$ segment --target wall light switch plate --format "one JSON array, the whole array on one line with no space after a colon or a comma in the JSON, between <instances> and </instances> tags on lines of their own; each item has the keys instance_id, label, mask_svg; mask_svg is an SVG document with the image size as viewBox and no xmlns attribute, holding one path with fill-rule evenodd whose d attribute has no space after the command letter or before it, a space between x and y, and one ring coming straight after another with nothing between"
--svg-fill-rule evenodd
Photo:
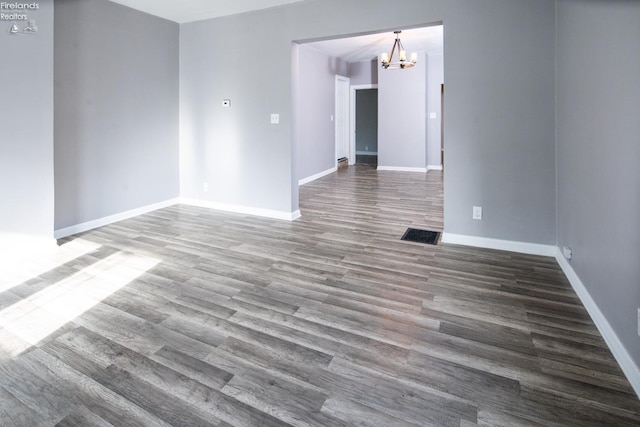
<instances>
[{"instance_id":1,"label":"wall light switch plate","mask_svg":"<svg viewBox=\"0 0 640 427\"><path fill-rule=\"evenodd\" d=\"M431 112L430 115L430 119L436 119L437 117L437 113L433 112Z\"/></svg>"},{"instance_id":2,"label":"wall light switch plate","mask_svg":"<svg viewBox=\"0 0 640 427\"><path fill-rule=\"evenodd\" d=\"M279 124L279 114L274 114L276 113L272 114L271 115L271 124Z\"/></svg>"},{"instance_id":3,"label":"wall light switch plate","mask_svg":"<svg viewBox=\"0 0 640 427\"><path fill-rule=\"evenodd\" d=\"M482 207L475 206L473 207L473 211L472 218L475 220L482 220Z\"/></svg>"},{"instance_id":4,"label":"wall light switch plate","mask_svg":"<svg viewBox=\"0 0 640 427\"><path fill-rule=\"evenodd\" d=\"M224 99L223 98L221 106L226 108L230 107L230 99Z\"/></svg>"}]
</instances>

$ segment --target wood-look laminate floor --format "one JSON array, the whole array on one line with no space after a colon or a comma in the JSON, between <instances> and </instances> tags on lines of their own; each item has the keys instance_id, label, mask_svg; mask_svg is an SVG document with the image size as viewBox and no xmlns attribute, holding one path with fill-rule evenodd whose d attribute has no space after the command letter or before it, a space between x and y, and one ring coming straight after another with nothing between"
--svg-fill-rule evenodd
<instances>
[{"instance_id":1,"label":"wood-look laminate floor","mask_svg":"<svg viewBox=\"0 0 640 427\"><path fill-rule=\"evenodd\" d=\"M328 176L300 188L301 219L291 222L235 215L180 204L66 239L57 254L5 267L0 284L0 426L166 426L280 426L639 426L640 403L554 259L449 245L431 246L399 240L407 227L442 230L442 174L376 172L372 167L358 166Z\"/></svg>"}]
</instances>

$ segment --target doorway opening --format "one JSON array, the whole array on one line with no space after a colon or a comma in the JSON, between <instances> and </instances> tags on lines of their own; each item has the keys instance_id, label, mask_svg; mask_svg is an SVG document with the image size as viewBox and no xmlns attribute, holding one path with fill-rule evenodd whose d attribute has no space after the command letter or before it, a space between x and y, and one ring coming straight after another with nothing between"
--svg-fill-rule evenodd
<instances>
[{"instance_id":1,"label":"doorway opening","mask_svg":"<svg viewBox=\"0 0 640 427\"><path fill-rule=\"evenodd\" d=\"M380 72L379 54L389 49L389 29L369 34L349 35L294 41L292 86L294 111L294 157L293 176L300 186L336 173L336 185L342 185L342 179L373 170L427 174L430 181L441 179L443 152L442 138L443 128L441 85L444 81L443 23L433 23L402 30L403 42L419 53L418 65L413 70ZM437 183L427 186L441 193ZM367 97L378 101L369 103ZM360 115L364 109L365 119ZM344 168L348 173L339 173ZM345 167L358 164L358 167Z\"/></svg>"},{"instance_id":2,"label":"doorway opening","mask_svg":"<svg viewBox=\"0 0 640 427\"><path fill-rule=\"evenodd\" d=\"M355 85L351 86L351 113L350 117L351 129L351 144L355 153L355 163L371 165L377 167L378 161L378 89L376 84L371 84L367 85Z\"/></svg>"}]
</instances>

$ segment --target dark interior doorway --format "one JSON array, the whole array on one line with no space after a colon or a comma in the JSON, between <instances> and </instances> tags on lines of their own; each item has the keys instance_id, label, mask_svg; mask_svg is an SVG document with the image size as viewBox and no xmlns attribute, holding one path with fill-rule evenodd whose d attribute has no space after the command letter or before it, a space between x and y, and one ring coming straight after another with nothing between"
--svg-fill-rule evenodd
<instances>
[{"instance_id":1,"label":"dark interior doorway","mask_svg":"<svg viewBox=\"0 0 640 427\"><path fill-rule=\"evenodd\" d=\"M377 165L378 159L378 89L360 89L355 91L356 96L355 115L356 162L358 164L366 164Z\"/></svg>"}]
</instances>

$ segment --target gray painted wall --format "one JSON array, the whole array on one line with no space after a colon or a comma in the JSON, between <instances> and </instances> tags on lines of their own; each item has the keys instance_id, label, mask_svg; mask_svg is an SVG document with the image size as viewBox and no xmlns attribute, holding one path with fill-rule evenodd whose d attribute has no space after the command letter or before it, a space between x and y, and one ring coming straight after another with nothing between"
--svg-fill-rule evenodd
<instances>
[{"instance_id":1,"label":"gray painted wall","mask_svg":"<svg viewBox=\"0 0 640 427\"><path fill-rule=\"evenodd\" d=\"M457 12L444 21L445 69L446 92L445 103L445 231L451 233L542 244L555 244L555 127L554 100L555 1L468 1L455 3ZM482 221L472 221L472 208L475 204L484 208Z\"/></svg>"},{"instance_id":2,"label":"gray painted wall","mask_svg":"<svg viewBox=\"0 0 640 427\"><path fill-rule=\"evenodd\" d=\"M351 85L363 85L378 84L378 74L380 66L377 59L370 61L365 61L349 63L349 76L351 80Z\"/></svg>"},{"instance_id":3,"label":"gray painted wall","mask_svg":"<svg viewBox=\"0 0 640 427\"><path fill-rule=\"evenodd\" d=\"M293 142L294 132L292 118L293 92L292 75L292 41L297 38L288 35L288 8L278 8L264 11L184 24L180 28L180 187L182 196L218 203L290 213L297 209L298 172L294 170L297 156ZM270 124L271 113L280 113L280 125ZM231 108L220 108L221 99L231 99ZM209 183L209 192L203 192L202 182Z\"/></svg>"},{"instance_id":4,"label":"gray painted wall","mask_svg":"<svg viewBox=\"0 0 640 427\"><path fill-rule=\"evenodd\" d=\"M361 89L356 91L356 152L363 154L367 153L376 154L378 147L377 139L378 137L378 89Z\"/></svg>"},{"instance_id":5,"label":"gray painted wall","mask_svg":"<svg viewBox=\"0 0 640 427\"><path fill-rule=\"evenodd\" d=\"M447 132L447 167L445 171L445 231L452 233L547 244L555 244L555 145L554 82L555 2L551 0L480 0L471 2L460 0L406 0L391 2L380 0L314 0L285 7L181 25L181 117L182 193L200 198L202 181L208 179L215 185L206 197L217 201L289 212L297 209L297 174L293 172L291 42L422 25L437 22L444 22L445 74L448 89L445 116ZM473 222L471 214L472 205L484 206L485 220ZM268 124L271 112L281 113L281 123L278 127ZM232 98L232 109L222 110L219 106L222 98ZM244 55L248 57L255 66L248 66Z\"/></svg>"},{"instance_id":6,"label":"gray painted wall","mask_svg":"<svg viewBox=\"0 0 640 427\"><path fill-rule=\"evenodd\" d=\"M427 58L425 52L418 52L418 61L413 68L402 70L380 70L378 80L378 167L426 168L427 145L426 122L426 108Z\"/></svg>"},{"instance_id":7,"label":"gray painted wall","mask_svg":"<svg viewBox=\"0 0 640 427\"><path fill-rule=\"evenodd\" d=\"M10 22L2 21L0 30L0 51L3 58L0 67L0 80L2 84L2 101L0 105L0 192L1 205L0 212L0 250L11 242L26 238L53 242L54 187L53 182L53 22L54 12L52 0L41 0L39 10L27 12L29 17L36 20L39 32L29 35L24 34L12 35L8 33Z\"/></svg>"},{"instance_id":8,"label":"gray painted wall","mask_svg":"<svg viewBox=\"0 0 640 427\"><path fill-rule=\"evenodd\" d=\"M427 158L429 166L441 166L441 92L441 84L444 83L444 59L442 54L436 55L428 55L428 68L427 91L428 95L427 106L427 115L428 119L427 124L428 146ZM436 116L433 120L429 114L434 113Z\"/></svg>"},{"instance_id":9,"label":"gray painted wall","mask_svg":"<svg viewBox=\"0 0 640 427\"><path fill-rule=\"evenodd\" d=\"M640 169L640 123L638 115L640 107L640 56L637 49L640 36L640 3L623 1L596 2L595 1L558 1L557 130L558 246L570 246L573 251L572 266L636 363L640 367L640 339L637 334L637 310L640 305Z\"/></svg>"},{"instance_id":10,"label":"gray painted wall","mask_svg":"<svg viewBox=\"0 0 640 427\"><path fill-rule=\"evenodd\" d=\"M178 148L178 24L145 14L111 2L98 0L57 0L55 15L55 228L59 229L175 198L179 195Z\"/></svg>"},{"instance_id":11,"label":"gray painted wall","mask_svg":"<svg viewBox=\"0 0 640 427\"><path fill-rule=\"evenodd\" d=\"M293 89L298 107L295 112L297 116L297 129L294 140L297 152L298 179L306 178L327 170L336 167L335 148L335 121L330 120L335 113L335 75L348 76L348 64L341 60L327 56L312 48L303 44L297 46L298 50L298 87Z\"/></svg>"}]
</instances>

